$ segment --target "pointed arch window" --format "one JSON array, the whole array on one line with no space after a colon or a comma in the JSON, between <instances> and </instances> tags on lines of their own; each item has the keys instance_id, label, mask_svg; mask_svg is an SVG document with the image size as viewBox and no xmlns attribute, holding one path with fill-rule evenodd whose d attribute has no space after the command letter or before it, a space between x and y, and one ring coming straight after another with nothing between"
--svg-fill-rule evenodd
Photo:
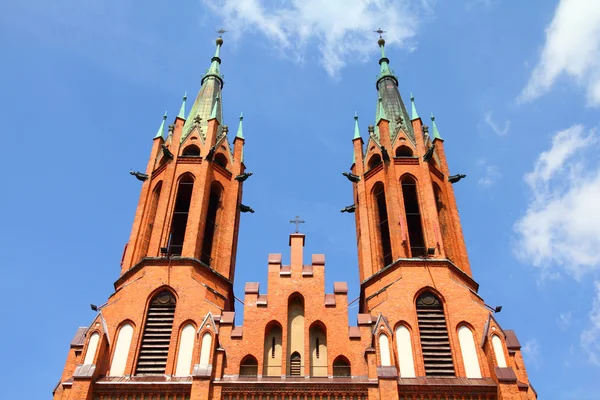
<instances>
[{"instance_id":1,"label":"pointed arch window","mask_svg":"<svg viewBox=\"0 0 600 400\"><path fill-rule=\"evenodd\" d=\"M255 357L251 355L245 356L240 364L239 376L250 377L256 377L258 370L258 363Z\"/></svg>"},{"instance_id":2,"label":"pointed arch window","mask_svg":"<svg viewBox=\"0 0 600 400\"><path fill-rule=\"evenodd\" d=\"M182 155L182 156L191 157L199 157L200 155L200 149L198 146L194 145L189 145L183 150Z\"/></svg>"},{"instance_id":3,"label":"pointed arch window","mask_svg":"<svg viewBox=\"0 0 600 400\"><path fill-rule=\"evenodd\" d=\"M380 155L378 154L374 154L369 160L368 162L368 166L369 170L375 167L380 164L381 164L382 160Z\"/></svg>"},{"instance_id":4,"label":"pointed arch window","mask_svg":"<svg viewBox=\"0 0 600 400\"><path fill-rule=\"evenodd\" d=\"M386 334L380 334L379 337L379 346L381 366L390 366L391 364L391 358L389 344L389 340Z\"/></svg>"},{"instance_id":5,"label":"pointed arch window","mask_svg":"<svg viewBox=\"0 0 600 400\"><path fill-rule=\"evenodd\" d=\"M264 353L263 364L263 376L281 376L282 346L282 327L277 321L271 321L265 328Z\"/></svg>"},{"instance_id":6,"label":"pointed arch window","mask_svg":"<svg viewBox=\"0 0 600 400\"><path fill-rule=\"evenodd\" d=\"M350 363L346 357L342 356L338 356L333 362L333 377L347 377L351 376L351 367Z\"/></svg>"},{"instance_id":7,"label":"pointed arch window","mask_svg":"<svg viewBox=\"0 0 600 400\"><path fill-rule=\"evenodd\" d=\"M150 242L155 222L156 215L162 187L162 182L158 182L152 192L152 196L148 213L146 221L146 225L142 242L142 247L140 252L141 258L146 257L148 252Z\"/></svg>"},{"instance_id":8,"label":"pointed arch window","mask_svg":"<svg viewBox=\"0 0 600 400\"><path fill-rule=\"evenodd\" d=\"M319 322L315 322L309 329L310 343L310 366L311 370L310 372L311 376L328 376L327 365L327 338L325 326Z\"/></svg>"},{"instance_id":9,"label":"pointed arch window","mask_svg":"<svg viewBox=\"0 0 600 400\"><path fill-rule=\"evenodd\" d=\"M111 364L109 376L123 376L125 373L126 365L131 343L134 329L130 323L125 323L119 330L114 353Z\"/></svg>"},{"instance_id":10,"label":"pointed arch window","mask_svg":"<svg viewBox=\"0 0 600 400\"><path fill-rule=\"evenodd\" d=\"M498 367L503 367L503 368L507 367L506 359L504 353L502 342L499 336L497 335L493 335L492 338L492 343L495 356Z\"/></svg>"},{"instance_id":11,"label":"pointed arch window","mask_svg":"<svg viewBox=\"0 0 600 400\"><path fill-rule=\"evenodd\" d=\"M380 247L381 255L382 268L392 263L392 254L387 206L384 186L382 182L377 182L374 186L373 191L376 209L376 218L377 230L379 234Z\"/></svg>"},{"instance_id":12,"label":"pointed arch window","mask_svg":"<svg viewBox=\"0 0 600 400\"><path fill-rule=\"evenodd\" d=\"M289 375L292 376L301 376L301 370L302 366L301 359L301 355L297 352L293 352L290 358L290 364Z\"/></svg>"},{"instance_id":13,"label":"pointed arch window","mask_svg":"<svg viewBox=\"0 0 600 400\"><path fill-rule=\"evenodd\" d=\"M222 194L223 190L220 184L216 182L212 182L207 213L202 246L201 261L207 265L211 265L214 240L217 227L217 220L219 212Z\"/></svg>"},{"instance_id":14,"label":"pointed arch window","mask_svg":"<svg viewBox=\"0 0 600 400\"><path fill-rule=\"evenodd\" d=\"M176 300L173 294L166 290L156 295L151 301L148 310L136 371L136 375L159 375L165 373L176 305Z\"/></svg>"},{"instance_id":15,"label":"pointed arch window","mask_svg":"<svg viewBox=\"0 0 600 400\"><path fill-rule=\"evenodd\" d=\"M228 163L226 155L225 155L221 153L217 153L214 158L214 162L224 168L226 168Z\"/></svg>"},{"instance_id":16,"label":"pointed arch window","mask_svg":"<svg viewBox=\"0 0 600 400\"><path fill-rule=\"evenodd\" d=\"M94 332L90 337L83 364L85 365L89 365L94 364L96 354L100 338L100 334L98 332Z\"/></svg>"},{"instance_id":17,"label":"pointed arch window","mask_svg":"<svg viewBox=\"0 0 600 400\"><path fill-rule=\"evenodd\" d=\"M403 325L399 325L395 332L395 336L397 348L398 361L400 374L400 377L412 378L416 376L414 367L413 350L411 342L410 333L409 329Z\"/></svg>"},{"instance_id":18,"label":"pointed arch window","mask_svg":"<svg viewBox=\"0 0 600 400\"><path fill-rule=\"evenodd\" d=\"M189 376L191 372L192 355L193 353L194 341L196 330L192 324L187 324L181 331L180 335L178 351L176 371L175 376Z\"/></svg>"},{"instance_id":19,"label":"pointed arch window","mask_svg":"<svg viewBox=\"0 0 600 400\"><path fill-rule=\"evenodd\" d=\"M430 292L425 292L417 298L416 306L422 350L425 367L426 376L455 376L452 355L443 306L439 298Z\"/></svg>"},{"instance_id":20,"label":"pointed arch window","mask_svg":"<svg viewBox=\"0 0 600 400\"><path fill-rule=\"evenodd\" d=\"M292 375L296 374L296 367L298 375L303 375L301 372L301 356L304 352L305 340L304 342L305 322L305 317L304 310L305 306L304 297L298 293L293 293L288 299L288 325L287 334L288 338L287 343L287 353L289 356L289 366L288 373ZM298 364L293 364L294 358L296 353Z\"/></svg>"},{"instance_id":21,"label":"pointed arch window","mask_svg":"<svg viewBox=\"0 0 600 400\"><path fill-rule=\"evenodd\" d=\"M446 255L450 260L454 257L451 253L452 248L448 245L452 242L449 237L450 231L448 218L449 218L447 209L445 205L442 192L439 186L435 183L433 183L433 187L434 195L438 217L440 229L441 238L443 242Z\"/></svg>"},{"instance_id":22,"label":"pointed arch window","mask_svg":"<svg viewBox=\"0 0 600 400\"><path fill-rule=\"evenodd\" d=\"M172 221L169 248L169 253L172 255L181 255L184 241L187 224L193 189L194 181L191 175L184 175L179 182Z\"/></svg>"},{"instance_id":23,"label":"pointed arch window","mask_svg":"<svg viewBox=\"0 0 600 400\"><path fill-rule=\"evenodd\" d=\"M425 254L425 245L423 233L422 224L419 206L417 186L414 178L408 175L403 177L401 181L406 219L410 244L411 254L412 257L417 257Z\"/></svg>"},{"instance_id":24,"label":"pointed arch window","mask_svg":"<svg viewBox=\"0 0 600 400\"><path fill-rule=\"evenodd\" d=\"M200 355L200 359L199 364L202 366L209 365L211 352L212 352L212 335L206 331L202 337Z\"/></svg>"},{"instance_id":25,"label":"pointed arch window","mask_svg":"<svg viewBox=\"0 0 600 400\"><path fill-rule=\"evenodd\" d=\"M458 334L462 357L466 375L467 378L480 378L482 377L475 344L472 331L468 327L463 325L458 330Z\"/></svg>"}]
</instances>

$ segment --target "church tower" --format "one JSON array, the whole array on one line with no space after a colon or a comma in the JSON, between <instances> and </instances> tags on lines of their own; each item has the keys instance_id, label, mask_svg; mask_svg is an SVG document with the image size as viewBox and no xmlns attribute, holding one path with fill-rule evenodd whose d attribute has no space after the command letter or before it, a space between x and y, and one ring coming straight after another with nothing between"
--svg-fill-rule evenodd
<instances>
[{"instance_id":1,"label":"church tower","mask_svg":"<svg viewBox=\"0 0 600 400\"><path fill-rule=\"evenodd\" d=\"M231 147L228 126L223 124L222 102L223 77L220 71L220 51L224 41L219 37L216 41L216 50L208 69L202 78L200 90L187 117L185 96L179 113L164 136L166 114L154 138L145 172L131 172L143 183L130 237L123 254L120 275L113 286L115 290L103 306L92 306L98 313L90 327L80 328L73 340L61 381L54 393L54 399L111 399L126 392L149 397L159 393L161 399L204 399L208 397L208 380L191 383L191 375L202 376L211 372L198 369L200 348L206 356L216 348L214 321L222 312L233 310L233 282L240 213L253 210L241 204L243 181L251 174L244 171L242 117Z\"/></svg>"}]
</instances>

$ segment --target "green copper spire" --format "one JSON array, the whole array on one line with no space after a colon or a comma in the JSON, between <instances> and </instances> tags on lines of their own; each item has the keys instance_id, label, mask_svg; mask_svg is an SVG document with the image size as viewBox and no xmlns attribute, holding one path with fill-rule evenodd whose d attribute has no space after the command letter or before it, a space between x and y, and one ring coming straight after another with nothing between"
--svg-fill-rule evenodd
<instances>
[{"instance_id":1,"label":"green copper spire","mask_svg":"<svg viewBox=\"0 0 600 400\"><path fill-rule=\"evenodd\" d=\"M187 93L186 91L183 97L182 103L178 116L178 118L185 119L185 109L187 97Z\"/></svg>"},{"instance_id":2,"label":"green copper spire","mask_svg":"<svg viewBox=\"0 0 600 400\"><path fill-rule=\"evenodd\" d=\"M242 124L243 122L243 113L241 113L239 119L239 124L236 136L236 138L244 139L243 132Z\"/></svg>"},{"instance_id":3,"label":"green copper spire","mask_svg":"<svg viewBox=\"0 0 600 400\"><path fill-rule=\"evenodd\" d=\"M219 99L218 95L215 99L215 100L209 120L212 119L217 119L217 114Z\"/></svg>"},{"instance_id":4,"label":"green copper spire","mask_svg":"<svg viewBox=\"0 0 600 400\"><path fill-rule=\"evenodd\" d=\"M163 136L164 132L164 128L165 122L167 118L167 111L165 111L161 124L154 138L164 137Z\"/></svg>"},{"instance_id":5,"label":"green copper spire","mask_svg":"<svg viewBox=\"0 0 600 400\"><path fill-rule=\"evenodd\" d=\"M391 77L398 85L398 80L390 69L389 66L389 59L385 55L385 49L384 51L385 44L385 40L380 36L378 43L380 47L381 53L381 57L379 61L380 67L380 73L377 78L377 87L380 80L386 77Z\"/></svg>"},{"instance_id":6,"label":"green copper spire","mask_svg":"<svg viewBox=\"0 0 600 400\"><path fill-rule=\"evenodd\" d=\"M431 115L432 127L434 140L437 139L443 140L442 139L440 135L435 121L435 117L433 113Z\"/></svg>"},{"instance_id":7,"label":"green copper spire","mask_svg":"<svg viewBox=\"0 0 600 400\"><path fill-rule=\"evenodd\" d=\"M376 125L378 125L381 119L382 120L383 119L389 122L390 121L387 116L383 104L382 98L379 94L378 101L378 109L376 119Z\"/></svg>"},{"instance_id":8,"label":"green copper spire","mask_svg":"<svg viewBox=\"0 0 600 400\"><path fill-rule=\"evenodd\" d=\"M216 41L216 47L215 54L211 60L211 64L209 68L203 77L201 83L203 83L208 77L212 76L216 78L220 81L222 88L223 84L223 77L220 72L220 65L221 61L220 56L220 50L223 43L223 39L219 36Z\"/></svg>"},{"instance_id":9,"label":"green copper spire","mask_svg":"<svg viewBox=\"0 0 600 400\"><path fill-rule=\"evenodd\" d=\"M410 97L412 108L412 114L411 119L414 119L412 120L419 118L419 116L417 112L414 100L414 97L412 93L410 93Z\"/></svg>"},{"instance_id":10,"label":"green copper spire","mask_svg":"<svg viewBox=\"0 0 600 400\"><path fill-rule=\"evenodd\" d=\"M353 139L360 139L361 137L359 129L358 121L358 117L355 111L354 121L355 119L355 124L354 135Z\"/></svg>"}]
</instances>

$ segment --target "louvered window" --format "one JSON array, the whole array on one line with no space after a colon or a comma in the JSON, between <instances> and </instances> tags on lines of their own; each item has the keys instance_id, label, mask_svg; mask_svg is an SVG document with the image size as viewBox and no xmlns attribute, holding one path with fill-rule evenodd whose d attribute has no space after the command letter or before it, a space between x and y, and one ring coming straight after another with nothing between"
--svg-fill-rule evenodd
<instances>
[{"instance_id":1,"label":"louvered window","mask_svg":"<svg viewBox=\"0 0 600 400\"><path fill-rule=\"evenodd\" d=\"M301 357L299 353L298 352L294 352L291 356L290 361L290 376L300 376L301 374Z\"/></svg>"},{"instance_id":2,"label":"louvered window","mask_svg":"<svg viewBox=\"0 0 600 400\"><path fill-rule=\"evenodd\" d=\"M175 297L168 291L164 291L159 294L151 301L144 330L141 347L136 372L137 375L141 375L164 374L166 366L171 336L176 303Z\"/></svg>"},{"instance_id":3,"label":"louvered window","mask_svg":"<svg viewBox=\"0 0 600 400\"><path fill-rule=\"evenodd\" d=\"M448 333L442 304L438 298L431 293L427 292L417 298L416 306L422 350L425 367L426 376L455 376Z\"/></svg>"}]
</instances>

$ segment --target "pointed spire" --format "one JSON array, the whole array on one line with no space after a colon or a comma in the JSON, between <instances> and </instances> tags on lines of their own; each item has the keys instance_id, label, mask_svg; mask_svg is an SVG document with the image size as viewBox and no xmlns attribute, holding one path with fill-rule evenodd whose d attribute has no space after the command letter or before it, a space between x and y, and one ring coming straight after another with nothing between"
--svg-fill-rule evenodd
<instances>
[{"instance_id":1,"label":"pointed spire","mask_svg":"<svg viewBox=\"0 0 600 400\"><path fill-rule=\"evenodd\" d=\"M356 112L355 111L354 121L355 119L355 124L354 135L353 139L360 139L361 137L359 129L358 120L358 116Z\"/></svg>"},{"instance_id":2,"label":"pointed spire","mask_svg":"<svg viewBox=\"0 0 600 400\"><path fill-rule=\"evenodd\" d=\"M410 97L412 108L412 114L411 119L413 120L419 118L419 116L417 112L415 104L414 97L412 93L410 93Z\"/></svg>"},{"instance_id":3,"label":"pointed spire","mask_svg":"<svg viewBox=\"0 0 600 400\"><path fill-rule=\"evenodd\" d=\"M243 113L240 113L238 130L237 131L236 138L244 139L243 132L242 124L243 120Z\"/></svg>"},{"instance_id":4,"label":"pointed spire","mask_svg":"<svg viewBox=\"0 0 600 400\"><path fill-rule=\"evenodd\" d=\"M185 109L187 97L187 92L185 92L183 98L182 103L178 116L178 118L185 119Z\"/></svg>"},{"instance_id":5,"label":"pointed spire","mask_svg":"<svg viewBox=\"0 0 600 400\"><path fill-rule=\"evenodd\" d=\"M218 113L217 114L219 99L218 95L215 99L215 100L209 120L212 119L217 119Z\"/></svg>"},{"instance_id":6,"label":"pointed spire","mask_svg":"<svg viewBox=\"0 0 600 400\"><path fill-rule=\"evenodd\" d=\"M378 125L381 119L382 120L383 119L389 122L390 121L387 116L386 114L381 95L379 95L378 100L378 108L376 121L376 125Z\"/></svg>"},{"instance_id":7,"label":"pointed spire","mask_svg":"<svg viewBox=\"0 0 600 400\"><path fill-rule=\"evenodd\" d=\"M223 84L223 77L220 72L220 65L221 61L220 56L220 50L223 43L223 39L220 35L216 40L216 48L215 53L211 60L211 64L209 68L203 77L201 83L202 85L207 78L212 76L219 80L222 88Z\"/></svg>"},{"instance_id":8,"label":"pointed spire","mask_svg":"<svg viewBox=\"0 0 600 400\"><path fill-rule=\"evenodd\" d=\"M159 128L154 138L164 137L163 136L164 132L164 128L165 122L167 118L167 112L166 110L163 116L163 119Z\"/></svg>"},{"instance_id":9,"label":"pointed spire","mask_svg":"<svg viewBox=\"0 0 600 400\"><path fill-rule=\"evenodd\" d=\"M392 77L398 86L398 80L390 69L389 66L389 60L386 56L384 46L385 48L385 40L380 36L378 43L381 53L381 57L379 61L380 67L380 73L377 80L377 87L379 82L379 81L385 77Z\"/></svg>"},{"instance_id":10,"label":"pointed spire","mask_svg":"<svg viewBox=\"0 0 600 400\"><path fill-rule=\"evenodd\" d=\"M437 139L443 140L442 139L439 133L433 112L431 114L432 127L434 140Z\"/></svg>"}]
</instances>

